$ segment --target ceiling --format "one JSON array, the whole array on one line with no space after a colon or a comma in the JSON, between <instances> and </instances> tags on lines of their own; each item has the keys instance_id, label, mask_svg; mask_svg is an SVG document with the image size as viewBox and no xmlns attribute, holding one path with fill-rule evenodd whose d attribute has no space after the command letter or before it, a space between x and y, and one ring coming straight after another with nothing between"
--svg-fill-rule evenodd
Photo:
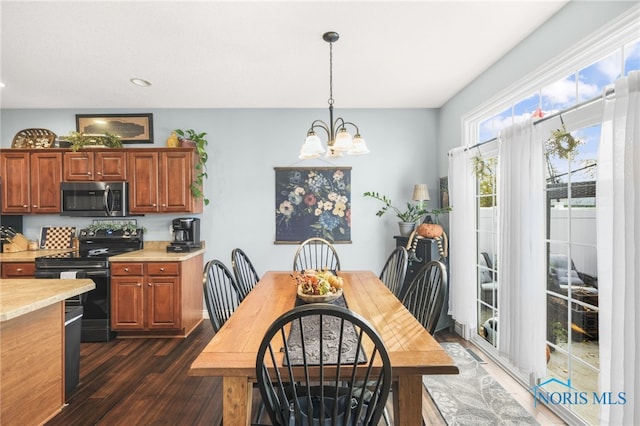
<instances>
[{"instance_id":1,"label":"ceiling","mask_svg":"<svg viewBox=\"0 0 640 426\"><path fill-rule=\"evenodd\" d=\"M1 29L1 108L325 108L329 93L329 45L321 39L325 31L337 31L341 37L334 45L333 90L336 108L438 108L558 11L569 0L527 1L274 1L29 1L4 0L0 3ZM134 76L151 81L152 87L138 87L128 81Z\"/></svg>"}]
</instances>

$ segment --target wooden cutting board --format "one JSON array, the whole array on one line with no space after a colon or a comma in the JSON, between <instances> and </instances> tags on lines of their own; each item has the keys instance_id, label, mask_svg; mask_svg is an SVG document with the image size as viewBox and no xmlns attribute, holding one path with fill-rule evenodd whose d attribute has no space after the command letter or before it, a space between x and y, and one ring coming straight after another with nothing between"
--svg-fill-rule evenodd
<instances>
[{"instance_id":1,"label":"wooden cutting board","mask_svg":"<svg viewBox=\"0 0 640 426\"><path fill-rule=\"evenodd\" d=\"M76 227L54 227L46 226L41 228L40 249L60 249L71 248L73 243L73 239L76 233Z\"/></svg>"}]
</instances>

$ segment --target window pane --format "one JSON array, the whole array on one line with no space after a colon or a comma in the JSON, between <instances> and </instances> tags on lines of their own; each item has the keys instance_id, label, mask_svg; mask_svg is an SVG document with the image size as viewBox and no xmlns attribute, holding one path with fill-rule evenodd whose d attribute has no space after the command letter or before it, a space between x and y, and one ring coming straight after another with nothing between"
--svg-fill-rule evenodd
<instances>
[{"instance_id":1,"label":"window pane","mask_svg":"<svg viewBox=\"0 0 640 426\"><path fill-rule=\"evenodd\" d=\"M540 96L538 92L515 104L513 109L514 113L514 122L519 122L524 121L530 118L540 106Z\"/></svg>"},{"instance_id":2,"label":"window pane","mask_svg":"<svg viewBox=\"0 0 640 426\"><path fill-rule=\"evenodd\" d=\"M621 74L621 52L619 50L583 69L578 72L578 83L579 103L596 97L602 94L604 87L613 83Z\"/></svg>"},{"instance_id":3,"label":"window pane","mask_svg":"<svg viewBox=\"0 0 640 426\"><path fill-rule=\"evenodd\" d=\"M552 112L565 109L576 104L576 78L574 73L542 89L541 96L542 94L542 110L546 112Z\"/></svg>"}]
</instances>

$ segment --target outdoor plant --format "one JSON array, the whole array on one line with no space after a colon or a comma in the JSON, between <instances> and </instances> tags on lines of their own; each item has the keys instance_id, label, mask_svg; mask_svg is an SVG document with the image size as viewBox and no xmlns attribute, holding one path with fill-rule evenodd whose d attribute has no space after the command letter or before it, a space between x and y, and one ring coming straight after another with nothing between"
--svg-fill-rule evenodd
<instances>
[{"instance_id":1,"label":"outdoor plant","mask_svg":"<svg viewBox=\"0 0 640 426\"><path fill-rule=\"evenodd\" d=\"M198 133L192 129L182 130L177 128L174 132L178 134L178 138L183 144L187 144L191 143L195 148L198 160L195 165L196 174L190 187L192 194L195 198L202 198L205 205L209 205L209 200L204 195L203 187L204 179L208 177L206 166L208 155L206 149L208 142L204 137L208 134L205 132Z\"/></svg>"}]
</instances>

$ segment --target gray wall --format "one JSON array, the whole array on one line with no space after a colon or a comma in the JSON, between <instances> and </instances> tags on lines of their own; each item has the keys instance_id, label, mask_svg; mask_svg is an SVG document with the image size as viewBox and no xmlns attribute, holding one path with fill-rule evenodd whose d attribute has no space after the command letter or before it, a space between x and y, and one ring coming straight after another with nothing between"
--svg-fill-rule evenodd
<instances>
[{"instance_id":1,"label":"gray wall","mask_svg":"<svg viewBox=\"0 0 640 426\"><path fill-rule=\"evenodd\" d=\"M274 245L275 227L274 166L352 166L352 244L341 244L337 246L343 268L379 270L394 245L393 235L398 233L396 218L390 214L382 218L374 216L381 204L375 200L362 197L363 192L372 190L386 194L399 204L410 200L414 183L426 183L430 185L432 199L437 200L437 110L340 110L335 111L347 120L357 123L372 153L366 156L347 157L329 162L322 160L299 160L298 155L308 127L314 119L328 120L328 109L306 110L268 109L263 110L229 109L190 110L186 109L135 110L2 110L1 115L1 147L8 148L16 132L26 128L43 127L63 136L75 128L75 113L153 112L155 146L164 146L172 128L189 128L208 132L210 159L208 163L209 178L205 183L205 191L211 202L200 216L207 248L206 259L218 258L230 265L230 251L237 246L243 248L251 258L259 272L291 269L295 245ZM40 226L73 224L79 226L90 224L88 219L72 219L53 215L39 216L24 216L27 238L37 238ZM148 230L146 240L168 240L170 220L180 215L147 215L137 220Z\"/></svg>"},{"instance_id":2,"label":"gray wall","mask_svg":"<svg viewBox=\"0 0 640 426\"><path fill-rule=\"evenodd\" d=\"M533 33L445 104L440 110L439 125L439 172L441 176L447 175L448 166L446 152L462 144L462 125L461 118L475 108L524 78L530 73L542 66L629 9L637 5L638 1L577 1L573 0L561 9Z\"/></svg>"}]
</instances>

